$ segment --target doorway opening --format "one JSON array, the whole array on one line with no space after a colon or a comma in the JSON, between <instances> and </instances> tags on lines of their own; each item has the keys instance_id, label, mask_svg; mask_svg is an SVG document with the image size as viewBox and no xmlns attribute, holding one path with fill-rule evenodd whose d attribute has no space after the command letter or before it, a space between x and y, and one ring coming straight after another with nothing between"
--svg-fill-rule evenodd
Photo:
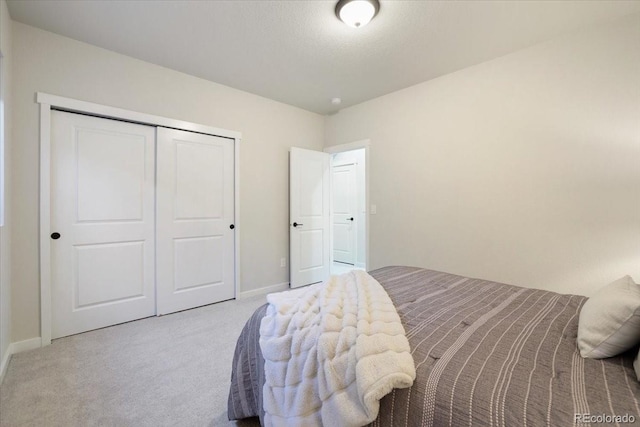
<instances>
[{"instance_id":1,"label":"doorway opening","mask_svg":"<svg viewBox=\"0 0 640 427\"><path fill-rule=\"evenodd\" d=\"M354 269L367 270L368 264L368 204L367 189L368 173L367 169L368 141L334 147L326 149L331 155L331 274L341 274Z\"/></svg>"},{"instance_id":2,"label":"doorway opening","mask_svg":"<svg viewBox=\"0 0 640 427\"><path fill-rule=\"evenodd\" d=\"M369 140L329 147L322 152L294 147L290 151L289 195L290 263L290 287L295 288L325 281L332 274L341 274L354 269L369 270L369 228L368 209L370 205L369 192ZM345 186L352 188L344 193ZM334 171L336 182L332 185Z\"/></svg>"}]
</instances>

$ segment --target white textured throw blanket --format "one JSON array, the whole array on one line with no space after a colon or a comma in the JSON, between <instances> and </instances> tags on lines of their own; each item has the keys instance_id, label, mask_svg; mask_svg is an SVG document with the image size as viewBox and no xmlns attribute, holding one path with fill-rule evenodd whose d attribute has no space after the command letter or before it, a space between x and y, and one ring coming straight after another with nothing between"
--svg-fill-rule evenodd
<instances>
[{"instance_id":1,"label":"white textured throw blanket","mask_svg":"<svg viewBox=\"0 0 640 427\"><path fill-rule=\"evenodd\" d=\"M415 379L415 368L404 329L393 304L386 292L378 282L365 272L355 271L339 276L332 276L327 282L296 290L267 295L269 306L260 326L260 345L265 361L265 382L263 390L264 421L266 426L363 426L374 420L379 412L379 400L393 389L410 387Z\"/></svg>"}]
</instances>

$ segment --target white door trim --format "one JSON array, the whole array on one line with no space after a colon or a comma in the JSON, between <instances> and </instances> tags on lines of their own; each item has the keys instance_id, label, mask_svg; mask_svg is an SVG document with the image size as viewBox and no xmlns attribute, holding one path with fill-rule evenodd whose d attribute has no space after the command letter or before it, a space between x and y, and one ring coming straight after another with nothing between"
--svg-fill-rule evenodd
<instances>
[{"instance_id":1,"label":"white door trim","mask_svg":"<svg viewBox=\"0 0 640 427\"><path fill-rule=\"evenodd\" d=\"M370 265L370 186L370 148L370 139L365 139L354 142L327 147L322 151L332 154L361 149L365 149L365 203L367 215L366 214L365 237L365 264L364 269L369 271ZM333 249L333 242L331 242L331 246ZM333 240L333 235L330 236Z\"/></svg>"},{"instance_id":2,"label":"white door trim","mask_svg":"<svg viewBox=\"0 0 640 427\"><path fill-rule=\"evenodd\" d=\"M56 109L71 112L93 115L105 118L112 118L145 125L158 126L224 137L237 140L241 139L241 133L189 122L113 107L63 97L39 92L37 92L36 97L37 104L47 104Z\"/></svg>"},{"instance_id":3,"label":"white door trim","mask_svg":"<svg viewBox=\"0 0 640 427\"><path fill-rule=\"evenodd\" d=\"M40 287L41 345L45 346L51 344L52 322L51 278L50 226L51 206L50 202L51 192L50 184L51 168L51 109L91 115L104 118L122 120L134 123L166 127L228 138L233 140L235 153L234 160L235 180L234 185L234 202L235 206L234 219L236 230L234 237L235 251L235 298L239 296L240 273L240 232L239 221L240 215L239 192L239 145L241 141L241 133L174 119L137 112L38 92L36 96L36 101L40 106L40 236L39 248L40 252L39 268L40 272Z\"/></svg>"},{"instance_id":4,"label":"white door trim","mask_svg":"<svg viewBox=\"0 0 640 427\"><path fill-rule=\"evenodd\" d=\"M51 185L50 181L51 173L50 157L51 153L51 104L40 104L40 245L40 285L41 299L40 303L41 311L41 346L51 344L52 328L52 309L51 286L51 254L50 237L51 229L50 225L51 215L51 206L50 201Z\"/></svg>"}]
</instances>

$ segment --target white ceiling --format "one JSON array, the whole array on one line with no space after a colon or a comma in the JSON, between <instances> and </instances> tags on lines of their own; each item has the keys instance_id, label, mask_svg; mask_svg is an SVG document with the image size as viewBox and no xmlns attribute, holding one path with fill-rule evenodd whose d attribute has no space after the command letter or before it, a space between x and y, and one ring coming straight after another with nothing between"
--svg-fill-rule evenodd
<instances>
[{"instance_id":1,"label":"white ceiling","mask_svg":"<svg viewBox=\"0 0 640 427\"><path fill-rule=\"evenodd\" d=\"M640 1L416 1L382 0L379 13L369 25L360 29L353 29L340 22L334 15L335 1L246 1L70 0L8 0L9 12L14 20L143 60L322 114L329 114L338 110L523 48L579 28L640 12ZM343 102L337 107L331 104L332 97L341 97Z\"/></svg>"}]
</instances>

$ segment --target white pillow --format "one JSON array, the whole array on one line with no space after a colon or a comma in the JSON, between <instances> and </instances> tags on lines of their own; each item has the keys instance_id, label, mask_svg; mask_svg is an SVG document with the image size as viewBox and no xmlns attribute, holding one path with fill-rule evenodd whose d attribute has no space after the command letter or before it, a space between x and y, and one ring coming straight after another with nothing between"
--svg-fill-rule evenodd
<instances>
[{"instance_id":1,"label":"white pillow","mask_svg":"<svg viewBox=\"0 0 640 427\"><path fill-rule=\"evenodd\" d=\"M604 287L587 301L580 312L577 341L582 357L600 359L614 356L632 348L640 342L640 285L636 284L630 276L625 276Z\"/></svg>"}]
</instances>

